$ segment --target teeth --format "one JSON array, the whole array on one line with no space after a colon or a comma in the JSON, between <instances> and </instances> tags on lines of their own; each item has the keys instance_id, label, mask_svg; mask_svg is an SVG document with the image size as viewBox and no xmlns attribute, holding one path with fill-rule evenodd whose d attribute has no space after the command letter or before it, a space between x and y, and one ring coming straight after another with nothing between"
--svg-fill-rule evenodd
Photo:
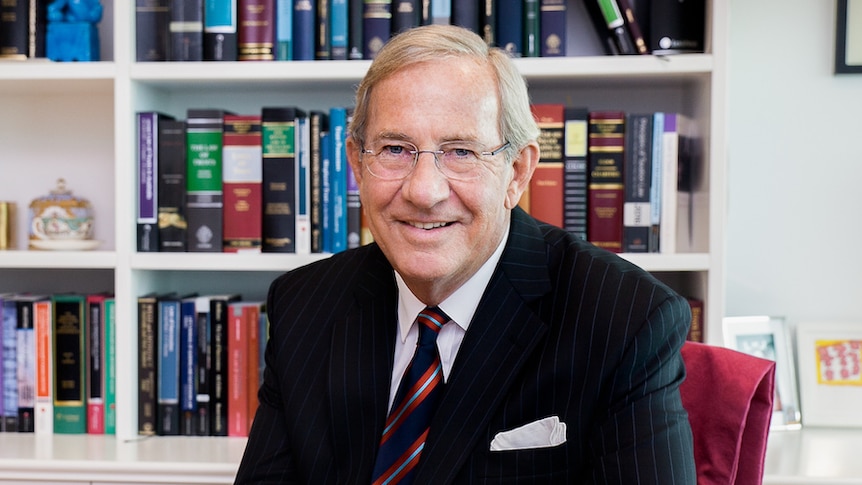
<instances>
[{"instance_id":1,"label":"teeth","mask_svg":"<svg viewBox=\"0 0 862 485\"><path fill-rule=\"evenodd\" d=\"M436 222L422 223L414 222L410 224L418 228L428 230L436 228L445 226L447 224L444 222Z\"/></svg>"}]
</instances>

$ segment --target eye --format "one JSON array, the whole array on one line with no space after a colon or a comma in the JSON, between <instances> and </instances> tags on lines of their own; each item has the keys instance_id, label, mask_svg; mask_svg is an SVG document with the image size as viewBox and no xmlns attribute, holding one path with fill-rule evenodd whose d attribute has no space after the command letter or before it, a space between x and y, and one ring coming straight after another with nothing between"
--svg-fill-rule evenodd
<instances>
[{"instance_id":1,"label":"eye","mask_svg":"<svg viewBox=\"0 0 862 485\"><path fill-rule=\"evenodd\" d=\"M441 148L447 158L468 160L477 158L477 152L471 148L463 146L446 146Z\"/></svg>"},{"instance_id":2,"label":"eye","mask_svg":"<svg viewBox=\"0 0 862 485\"><path fill-rule=\"evenodd\" d=\"M382 155L394 157L402 157L410 155L412 150L416 150L411 147L411 146L399 144L388 144L381 147L380 154Z\"/></svg>"}]
</instances>

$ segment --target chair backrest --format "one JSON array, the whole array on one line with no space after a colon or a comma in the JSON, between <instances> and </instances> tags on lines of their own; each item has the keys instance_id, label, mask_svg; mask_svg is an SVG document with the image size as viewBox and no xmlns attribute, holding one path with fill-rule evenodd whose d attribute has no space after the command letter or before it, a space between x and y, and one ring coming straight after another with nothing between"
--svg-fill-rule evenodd
<instances>
[{"instance_id":1,"label":"chair backrest","mask_svg":"<svg viewBox=\"0 0 862 485\"><path fill-rule=\"evenodd\" d=\"M694 440L695 461L699 485L761 485L763 476L764 463L774 395L775 362L726 348L693 342L686 342L682 349L687 375L680 389L683 405L688 412Z\"/></svg>"}]
</instances>

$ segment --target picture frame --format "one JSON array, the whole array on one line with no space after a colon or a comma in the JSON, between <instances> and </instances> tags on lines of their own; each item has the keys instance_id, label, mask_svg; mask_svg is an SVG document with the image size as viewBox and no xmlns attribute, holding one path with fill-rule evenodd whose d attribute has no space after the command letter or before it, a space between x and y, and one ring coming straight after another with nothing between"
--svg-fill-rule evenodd
<instances>
[{"instance_id":1,"label":"picture frame","mask_svg":"<svg viewBox=\"0 0 862 485\"><path fill-rule=\"evenodd\" d=\"M835 74L862 73L862 0L837 0L835 55Z\"/></svg>"},{"instance_id":2,"label":"picture frame","mask_svg":"<svg viewBox=\"0 0 862 485\"><path fill-rule=\"evenodd\" d=\"M800 429L802 424L800 405L800 397L797 386L796 369L792 343L783 317L769 316L741 316L737 317L725 317L722 322L724 343L725 347L751 355L776 361L774 406L770 429L775 430Z\"/></svg>"},{"instance_id":3,"label":"picture frame","mask_svg":"<svg viewBox=\"0 0 862 485\"><path fill-rule=\"evenodd\" d=\"M805 414L804 425L809 426L850 427L862 427L862 415L859 411L862 407L862 322L830 322L799 322L796 333L800 388L802 397L802 409Z\"/></svg>"}]
</instances>

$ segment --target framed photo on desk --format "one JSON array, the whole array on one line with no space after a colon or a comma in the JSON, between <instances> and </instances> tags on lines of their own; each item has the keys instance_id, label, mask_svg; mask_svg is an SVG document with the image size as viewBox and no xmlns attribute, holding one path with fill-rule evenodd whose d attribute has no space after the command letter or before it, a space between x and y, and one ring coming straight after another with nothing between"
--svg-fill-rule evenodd
<instances>
[{"instance_id":1,"label":"framed photo on desk","mask_svg":"<svg viewBox=\"0 0 862 485\"><path fill-rule=\"evenodd\" d=\"M799 375L805 426L862 427L862 322L804 322L797 325L797 350L799 358Z\"/></svg>"},{"instance_id":2,"label":"framed photo on desk","mask_svg":"<svg viewBox=\"0 0 862 485\"><path fill-rule=\"evenodd\" d=\"M789 338L784 319L780 317L764 316L741 316L723 318L723 329L724 345L728 348L776 362L775 387L772 418L770 429L797 429L801 427L801 416L792 346Z\"/></svg>"}]
</instances>

